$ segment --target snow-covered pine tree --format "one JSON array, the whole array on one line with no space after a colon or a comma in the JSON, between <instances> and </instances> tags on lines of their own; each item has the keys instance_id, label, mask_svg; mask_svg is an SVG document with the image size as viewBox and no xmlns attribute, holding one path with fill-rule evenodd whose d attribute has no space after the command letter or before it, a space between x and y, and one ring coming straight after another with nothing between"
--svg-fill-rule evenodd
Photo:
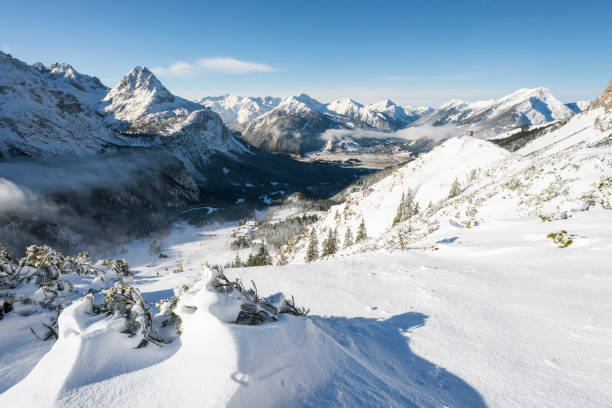
<instances>
[{"instance_id":1,"label":"snow-covered pine tree","mask_svg":"<svg viewBox=\"0 0 612 408\"><path fill-rule=\"evenodd\" d=\"M353 235L351 230L349 226L348 225L345 234L343 248L345 249L353 245Z\"/></svg>"},{"instance_id":2,"label":"snow-covered pine tree","mask_svg":"<svg viewBox=\"0 0 612 408\"><path fill-rule=\"evenodd\" d=\"M408 189L407 193L403 194L394 219L392 225L393 226L405 221L413 216L418 214L419 210L419 205L413 199L413 194L411 189Z\"/></svg>"},{"instance_id":3,"label":"snow-covered pine tree","mask_svg":"<svg viewBox=\"0 0 612 408\"><path fill-rule=\"evenodd\" d=\"M307 253L305 259L306 262L311 262L315 260L319 257L318 245L318 241L315 228L313 228L311 232L309 244L307 251Z\"/></svg>"},{"instance_id":4,"label":"snow-covered pine tree","mask_svg":"<svg viewBox=\"0 0 612 408\"><path fill-rule=\"evenodd\" d=\"M452 184L449 192L448 199L450 199L458 196L461 192L461 187L459 183L457 177L454 182Z\"/></svg>"},{"instance_id":5,"label":"snow-covered pine tree","mask_svg":"<svg viewBox=\"0 0 612 408\"><path fill-rule=\"evenodd\" d=\"M402 195L401 200L396 212L396 215L393 220L392 226L394 226L401 222L403 217L403 213L405 205L405 195L403 192Z\"/></svg>"},{"instance_id":6,"label":"snow-covered pine tree","mask_svg":"<svg viewBox=\"0 0 612 408\"><path fill-rule=\"evenodd\" d=\"M356 238L356 242L359 242L366 239L367 238L367 234L365 224L363 218L358 228L358 230Z\"/></svg>"},{"instance_id":7,"label":"snow-covered pine tree","mask_svg":"<svg viewBox=\"0 0 612 408\"><path fill-rule=\"evenodd\" d=\"M323 247L322 256L329 256L335 254L337 250L337 241L336 232L330 229L327 237L323 243Z\"/></svg>"}]
</instances>

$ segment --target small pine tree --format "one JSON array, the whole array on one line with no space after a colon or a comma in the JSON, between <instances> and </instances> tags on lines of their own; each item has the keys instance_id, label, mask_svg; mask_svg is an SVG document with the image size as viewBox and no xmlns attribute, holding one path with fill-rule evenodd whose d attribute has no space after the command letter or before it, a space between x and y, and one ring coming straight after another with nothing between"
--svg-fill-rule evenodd
<instances>
[{"instance_id":1,"label":"small pine tree","mask_svg":"<svg viewBox=\"0 0 612 408\"><path fill-rule=\"evenodd\" d=\"M236 256L233 263L233 268L238 268L242 266L242 262L239 256L238 252L236 252Z\"/></svg>"},{"instance_id":2,"label":"small pine tree","mask_svg":"<svg viewBox=\"0 0 612 408\"><path fill-rule=\"evenodd\" d=\"M366 239L367 238L367 234L365 224L363 218L358 228L358 230L356 238L356 242L360 242Z\"/></svg>"},{"instance_id":3,"label":"small pine tree","mask_svg":"<svg viewBox=\"0 0 612 408\"><path fill-rule=\"evenodd\" d=\"M403 192L402 195L400 203L397 209L396 215L393 220L392 226L394 226L403 221L403 216L405 204L405 195Z\"/></svg>"},{"instance_id":4,"label":"small pine tree","mask_svg":"<svg viewBox=\"0 0 612 408\"><path fill-rule=\"evenodd\" d=\"M316 231L313 227L311 234L306 256L305 259L306 262L311 262L315 260L319 257L318 246L318 241L316 233Z\"/></svg>"},{"instance_id":5,"label":"small pine tree","mask_svg":"<svg viewBox=\"0 0 612 408\"><path fill-rule=\"evenodd\" d=\"M266 247L262 245L256 254L250 254L247 262L248 266L263 266L271 264L271 260Z\"/></svg>"},{"instance_id":6,"label":"small pine tree","mask_svg":"<svg viewBox=\"0 0 612 408\"><path fill-rule=\"evenodd\" d=\"M347 226L347 228L345 234L343 248L345 249L353 245L353 235L351 230L350 227Z\"/></svg>"},{"instance_id":7,"label":"small pine tree","mask_svg":"<svg viewBox=\"0 0 612 408\"><path fill-rule=\"evenodd\" d=\"M448 199L450 199L456 197L461 194L461 187L459 183L457 177L454 182L452 184L449 192Z\"/></svg>"},{"instance_id":8,"label":"small pine tree","mask_svg":"<svg viewBox=\"0 0 612 408\"><path fill-rule=\"evenodd\" d=\"M335 254L337 251L337 241L336 232L330 229L327 237L323 243L323 249L322 256L329 256Z\"/></svg>"},{"instance_id":9,"label":"small pine tree","mask_svg":"<svg viewBox=\"0 0 612 408\"><path fill-rule=\"evenodd\" d=\"M407 194L402 193L402 197L392 224L393 227L398 224L407 220L413 216L418 214L419 210L419 205L413 199L413 195L411 189L408 189Z\"/></svg>"}]
</instances>

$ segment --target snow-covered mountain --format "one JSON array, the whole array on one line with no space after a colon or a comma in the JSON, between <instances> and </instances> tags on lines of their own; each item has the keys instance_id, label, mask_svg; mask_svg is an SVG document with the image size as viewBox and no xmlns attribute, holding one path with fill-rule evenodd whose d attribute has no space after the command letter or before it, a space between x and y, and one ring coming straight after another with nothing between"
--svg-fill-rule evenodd
<instances>
[{"instance_id":1,"label":"snow-covered mountain","mask_svg":"<svg viewBox=\"0 0 612 408\"><path fill-rule=\"evenodd\" d=\"M136 67L126 74L119 84L109 91L102 101L98 111L105 116L105 122L112 128L125 134L137 136L140 143L148 143L154 146L163 146L185 162L188 168L197 174L196 167L202 166L210 153L237 152L245 149L233 136L231 131L225 126L218 115L202 105L176 96L163 86L153 73L145 67Z\"/></svg>"},{"instance_id":2,"label":"snow-covered mountain","mask_svg":"<svg viewBox=\"0 0 612 408\"><path fill-rule=\"evenodd\" d=\"M405 127L427 113L431 112L433 108L425 106L418 107L408 106L400 106L387 99L367 106L370 111L378 112L384 115L389 123L391 124L393 129L400 129Z\"/></svg>"},{"instance_id":3,"label":"snow-covered mountain","mask_svg":"<svg viewBox=\"0 0 612 408\"><path fill-rule=\"evenodd\" d=\"M475 131L475 136L486 138L525 125L540 124L573 116L574 111L554 97L548 89L541 87L533 89L522 89L498 99L474 102L468 102L456 99L450 101L412 123L411 126L431 125L435 126L450 125L464 127Z\"/></svg>"},{"instance_id":4,"label":"snow-covered mountain","mask_svg":"<svg viewBox=\"0 0 612 408\"><path fill-rule=\"evenodd\" d=\"M490 222L540 216L547 220L571 217L572 213L584 211L594 207L612 208L612 80L605 92L585 111L561 121L558 125L540 128L535 138L530 134L517 134L525 139L514 154L488 141L466 136L451 139L372 185L357 189L342 204L331 207L310 232L291 240L281 253L283 259L298 263L303 263L312 233L319 235L320 245L331 229L342 240L349 228L355 236L362 220L370 238L367 242L349 247L339 253L348 254L374 248L394 248L418 242L425 246L435 243L429 236L435 237L438 229L450 223L458 228L469 228ZM408 215L396 221L402 196L408 197L411 205Z\"/></svg>"},{"instance_id":5,"label":"snow-covered mountain","mask_svg":"<svg viewBox=\"0 0 612 408\"><path fill-rule=\"evenodd\" d=\"M0 101L0 154L7 156L28 156L91 155L127 147L164 148L189 164L193 169L193 164L206 158L207 153L237 151L243 147L232 135L231 131L224 126L219 116L201 105L172 95L149 70L143 67L135 67L113 89L109 89L96 78L79 73L70 65L56 63L46 67L39 63L30 66L6 54L0 53L0 85L3 97Z\"/></svg>"},{"instance_id":6,"label":"snow-covered mountain","mask_svg":"<svg viewBox=\"0 0 612 408\"><path fill-rule=\"evenodd\" d=\"M338 120L346 122L349 126L366 127L373 127L381 130L398 129L404 127L432 109L428 107L422 107L400 106L388 100L365 106L349 98L342 98L327 104L322 103L303 93L292 97L283 98L271 97L246 97L231 95L226 95L215 97L205 97L197 102L209 108L220 115L225 124L230 125L242 124L253 120L284 103L284 110L294 113L303 112L303 104L314 111L335 116Z\"/></svg>"},{"instance_id":7,"label":"snow-covered mountain","mask_svg":"<svg viewBox=\"0 0 612 408\"><path fill-rule=\"evenodd\" d=\"M277 107L249 122L240 125L235 128L241 132L243 138L251 144L267 151L271 152L300 154L320 148L325 144L319 136L328 129L347 127L344 123L336 120L328 114L325 105L303 93L295 96L284 98Z\"/></svg>"},{"instance_id":8,"label":"snow-covered mountain","mask_svg":"<svg viewBox=\"0 0 612 408\"><path fill-rule=\"evenodd\" d=\"M67 64L54 64L48 68L39 63L30 66L0 51L0 143L0 156L43 156L67 154L81 155L98 153L128 143L120 134L108 128L101 117L92 109L106 93L108 89L96 78L80 74Z\"/></svg>"},{"instance_id":9,"label":"snow-covered mountain","mask_svg":"<svg viewBox=\"0 0 612 408\"><path fill-rule=\"evenodd\" d=\"M418 108L408 112L403 108L388 100L369 106L365 106L349 98L339 99L328 104L322 103L304 93L284 98L275 108L251 121L236 127L248 142L267 151L298 154L320 149L325 145L326 141L320 138L321 134L327 130L334 129L367 129L383 131L390 131L403 128L419 117L419 112L425 112L427 108Z\"/></svg>"},{"instance_id":10,"label":"snow-covered mountain","mask_svg":"<svg viewBox=\"0 0 612 408\"><path fill-rule=\"evenodd\" d=\"M230 125L241 124L252 120L276 107L281 102L281 98L267 96L265 97L246 97L231 95L225 95L216 97L205 97L197 102L207 107L213 111L219 114L225 124Z\"/></svg>"},{"instance_id":11,"label":"snow-covered mountain","mask_svg":"<svg viewBox=\"0 0 612 408\"><path fill-rule=\"evenodd\" d=\"M349 126L360 127L370 127L382 130L391 130L395 122L395 118L390 117L383 113L365 106L349 98L342 98L327 104L326 108L333 116L338 116L340 120L344 119Z\"/></svg>"},{"instance_id":12,"label":"snow-covered mountain","mask_svg":"<svg viewBox=\"0 0 612 408\"><path fill-rule=\"evenodd\" d=\"M521 89L511 94L495 100L472 102L453 100L437 108L400 106L388 100L365 106L349 98L340 99L327 104L317 101L305 94L285 98L273 109L249 122L245 122L237 128L246 140L269 151L302 154L308 151L321 149L325 142L318 137L323 131L331 129L370 129L382 131L393 131L407 127L452 125L475 131L477 137L486 138L518 128L525 125L536 125L567 118L585 108L586 103L580 102L565 105L559 101L545 88Z\"/></svg>"}]
</instances>

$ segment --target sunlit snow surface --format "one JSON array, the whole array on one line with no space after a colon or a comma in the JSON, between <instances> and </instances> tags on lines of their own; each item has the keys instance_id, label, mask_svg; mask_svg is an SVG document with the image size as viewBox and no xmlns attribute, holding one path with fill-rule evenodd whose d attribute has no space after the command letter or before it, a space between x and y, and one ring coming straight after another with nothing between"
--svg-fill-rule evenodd
<instances>
[{"instance_id":1,"label":"sunlit snow surface","mask_svg":"<svg viewBox=\"0 0 612 408\"><path fill-rule=\"evenodd\" d=\"M493 222L471 230L445 225L425 242L402 251L366 253L332 261L293 266L250 268L225 271L230 278L254 279L263 297L278 291L295 295L297 303L310 307L312 318L283 317L279 322L256 327L238 326L220 321L208 308L220 301L214 292L200 291L197 313L189 316L181 339L160 349L152 345L135 351L136 340L118 332L112 319L95 316L84 323L70 306L60 318L60 338L51 349L31 340L2 348L3 354L22 353L28 357L23 361L9 361L5 367L28 371L39 358L38 365L18 384L0 396L0 406L109 406L116 404L131 406L403 406L483 406L544 407L605 406L612 396L609 384L612 379L612 317L603 311L612 308L612 277L608 266L612 245L612 231L600 227L609 220L608 210L592 210L569 219L544 223L535 219ZM149 302L171 296L174 287L200 278L202 262L221 262L234 257L229 247L232 226L228 224L200 229L180 224L162 243L170 258L161 260L147 253L148 242L134 242L124 254L136 272L135 283ZM575 245L560 250L545 235L563 228L577 235ZM179 251L184 259L185 273L172 273ZM437 242L438 252L423 251L424 246Z\"/></svg>"}]
</instances>

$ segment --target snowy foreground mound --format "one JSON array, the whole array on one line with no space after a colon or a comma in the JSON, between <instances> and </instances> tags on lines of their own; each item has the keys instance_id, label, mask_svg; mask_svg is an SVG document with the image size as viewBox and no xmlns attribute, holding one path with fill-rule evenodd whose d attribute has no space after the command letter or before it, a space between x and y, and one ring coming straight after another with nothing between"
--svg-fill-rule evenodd
<instances>
[{"instance_id":1,"label":"snowy foreground mound","mask_svg":"<svg viewBox=\"0 0 612 408\"><path fill-rule=\"evenodd\" d=\"M114 405L199 407L206 406L320 406L335 402L344 406L378 406L391 404L397 406L485 406L479 394L459 378L413 354L408 346L407 331L424 325L426 317L419 313L407 312L388 319L296 316L305 312L279 294L264 299L258 297L256 290L245 291L239 281L232 283L213 269L205 269L191 286L184 284L175 291L173 322L179 322L181 337L162 345L143 347L141 335L126 336L126 319L118 314L98 313L95 297L90 295L75 301L60 314L58 321L58 339L25 378L0 396L1 406L21 407ZM257 306L257 316L265 316L262 326L236 325L248 309L245 304ZM161 305L158 315L165 314ZM135 308L131 313L143 313Z\"/></svg>"}]
</instances>

